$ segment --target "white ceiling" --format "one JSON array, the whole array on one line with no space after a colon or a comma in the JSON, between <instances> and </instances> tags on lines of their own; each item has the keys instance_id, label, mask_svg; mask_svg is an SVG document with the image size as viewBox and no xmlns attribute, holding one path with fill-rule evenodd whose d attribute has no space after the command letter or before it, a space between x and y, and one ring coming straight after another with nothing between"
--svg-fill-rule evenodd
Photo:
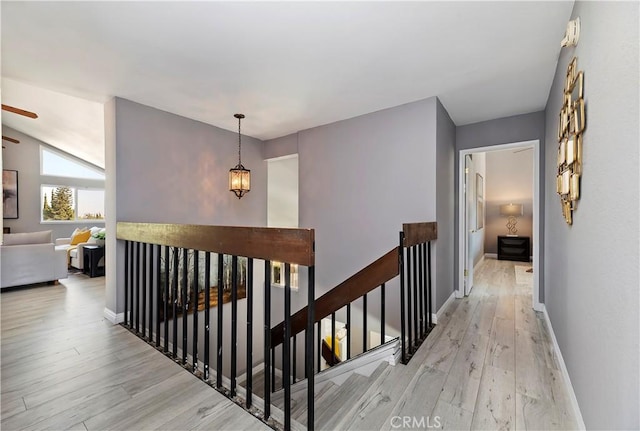
<instances>
[{"instance_id":1,"label":"white ceiling","mask_svg":"<svg viewBox=\"0 0 640 431\"><path fill-rule=\"evenodd\" d=\"M50 93L52 106L42 106L46 101L22 83L101 103L114 95L228 129L236 130L235 112L246 113L242 132L264 140L432 96L438 96L458 125L544 109L550 88L565 28L574 2L554 2L1 2L3 102L40 113L39 127L4 114L3 123L45 141L84 140L85 144L97 138L83 126L98 124L86 120L86 109L63 103Z\"/></svg>"}]
</instances>

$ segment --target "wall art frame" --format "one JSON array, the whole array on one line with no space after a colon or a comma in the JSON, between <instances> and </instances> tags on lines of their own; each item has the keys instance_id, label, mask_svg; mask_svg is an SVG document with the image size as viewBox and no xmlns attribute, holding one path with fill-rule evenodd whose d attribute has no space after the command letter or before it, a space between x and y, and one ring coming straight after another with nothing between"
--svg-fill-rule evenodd
<instances>
[{"instance_id":1,"label":"wall art frame","mask_svg":"<svg viewBox=\"0 0 640 431\"><path fill-rule=\"evenodd\" d=\"M2 180L3 192L3 219L17 219L19 218L18 171L16 170L3 170Z\"/></svg>"}]
</instances>

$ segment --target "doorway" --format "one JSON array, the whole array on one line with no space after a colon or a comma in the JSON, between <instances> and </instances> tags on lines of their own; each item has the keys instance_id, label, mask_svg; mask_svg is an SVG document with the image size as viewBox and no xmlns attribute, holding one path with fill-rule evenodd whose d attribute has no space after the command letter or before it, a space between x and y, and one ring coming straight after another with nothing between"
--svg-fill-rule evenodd
<instances>
[{"instance_id":1,"label":"doorway","mask_svg":"<svg viewBox=\"0 0 640 431\"><path fill-rule=\"evenodd\" d=\"M459 151L458 216L459 224L459 244L458 268L459 282L455 293L458 298L468 295L473 287L473 265L479 261L473 257L474 247L477 247L479 234L485 237L484 221L485 203L484 189L485 179L477 165L482 163L480 154L488 154L494 152L508 150L514 152L532 150L533 156L533 174L532 183L533 193L531 214L533 219L531 233L533 246L532 251L533 280L532 301L534 310L541 311L542 305L539 300L541 276L540 220L542 216L540 212L540 140L535 140L463 150ZM484 256L484 240L482 253Z\"/></svg>"}]
</instances>

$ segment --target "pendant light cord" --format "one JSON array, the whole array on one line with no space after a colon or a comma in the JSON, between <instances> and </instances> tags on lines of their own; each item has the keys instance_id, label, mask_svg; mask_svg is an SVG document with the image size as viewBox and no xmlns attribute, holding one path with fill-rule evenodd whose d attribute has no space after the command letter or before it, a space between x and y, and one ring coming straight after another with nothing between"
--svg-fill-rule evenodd
<instances>
[{"instance_id":1,"label":"pendant light cord","mask_svg":"<svg viewBox=\"0 0 640 431\"><path fill-rule=\"evenodd\" d=\"M239 134L238 141L239 142L238 149L239 165L241 165L241 117L238 117L238 136Z\"/></svg>"}]
</instances>

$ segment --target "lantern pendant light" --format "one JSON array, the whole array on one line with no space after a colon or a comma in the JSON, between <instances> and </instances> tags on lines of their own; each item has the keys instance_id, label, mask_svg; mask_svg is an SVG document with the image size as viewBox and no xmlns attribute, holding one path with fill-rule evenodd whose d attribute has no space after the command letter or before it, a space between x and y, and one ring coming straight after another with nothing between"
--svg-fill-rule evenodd
<instances>
[{"instance_id":1,"label":"lantern pendant light","mask_svg":"<svg viewBox=\"0 0 640 431\"><path fill-rule=\"evenodd\" d=\"M250 191L250 170L246 169L241 162L241 119L245 118L245 114L235 114L234 117L238 119L238 164L229 171L229 190L233 192L239 199Z\"/></svg>"}]
</instances>

